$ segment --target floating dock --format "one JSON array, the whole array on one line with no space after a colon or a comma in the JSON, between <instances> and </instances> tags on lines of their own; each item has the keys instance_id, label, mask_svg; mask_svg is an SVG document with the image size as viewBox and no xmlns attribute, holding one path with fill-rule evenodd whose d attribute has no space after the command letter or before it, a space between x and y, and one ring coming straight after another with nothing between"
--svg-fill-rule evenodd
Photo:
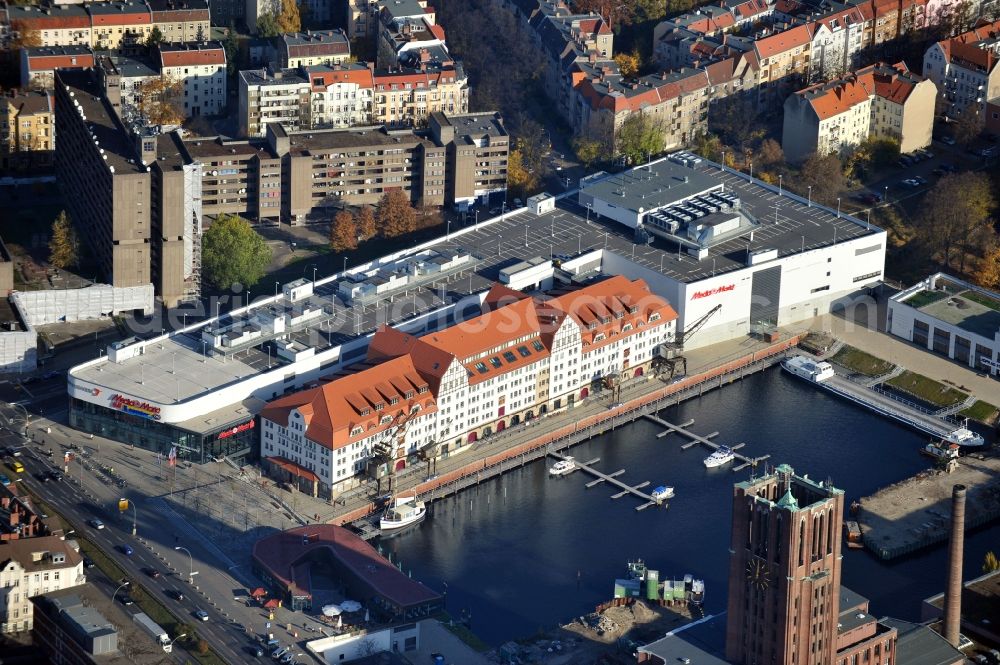
<instances>
[{"instance_id":1,"label":"floating dock","mask_svg":"<svg viewBox=\"0 0 1000 665\"><path fill-rule=\"evenodd\" d=\"M921 410L915 405L911 405L884 392L858 384L840 375L836 375L819 382L810 382L828 391L912 428L937 438L944 439L959 427L950 420Z\"/></svg>"},{"instance_id":2,"label":"floating dock","mask_svg":"<svg viewBox=\"0 0 1000 665\"><path fill-rule=\"evenodd\" d=\"M585 487L590 488L606 482L623 490L611 496L612 499L617 499L629 494L633 495L646 502L636 507L637 512L649 507L659 505L650 495L640 490L649 485L649 481L634 485L629 485L616 478L625 472L623 468L608 475L590 466L600 460L596 459L586 463L575 462L576 468L597 478L587 483ZM559 460L565 461L571 459L570 457L550 451L549 455Z\"/></svg>"},{"instance_id":3,"label":"floating dock","mask_svg":"<svg viewBox=\"0 0 1000 665\"><path fill-rule=\"evenodd\" d=\"M661 438L672 433L677 433L691 440L680 447L685 450L699 444L704 445L714 451L723 446L710 440L718 435L718 432L713 432L707 435L697 435L686 428L695 422L690 420L682 424L673 424L666 421L653 414L644 414L646 418L666 428L663 432L659 433L656 437ZM741 463L733 467L733 472L738 472L749 466L753 467L769 458L770 454L754 458L735 452L746 445L742 442L728 447Z\"/></svg>"}]
</instances>

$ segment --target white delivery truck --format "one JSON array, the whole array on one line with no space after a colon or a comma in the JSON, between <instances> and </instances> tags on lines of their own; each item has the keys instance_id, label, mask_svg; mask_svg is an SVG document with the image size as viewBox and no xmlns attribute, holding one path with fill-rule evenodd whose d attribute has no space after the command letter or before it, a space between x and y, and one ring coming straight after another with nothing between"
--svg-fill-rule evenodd
<instances>
[{"instance_id":1,"label":"white delivery truck","mask_svg":"<svg viewBox=\"0 0 1000 665\"><path fill-rule=\"evenodd\" d=\"M149 616L144 613L137 613L132 616L133 621L149 633L165 652L170 653L172 650L172 643L164 629L154 622Z\"/></svg>"}]
</instances>

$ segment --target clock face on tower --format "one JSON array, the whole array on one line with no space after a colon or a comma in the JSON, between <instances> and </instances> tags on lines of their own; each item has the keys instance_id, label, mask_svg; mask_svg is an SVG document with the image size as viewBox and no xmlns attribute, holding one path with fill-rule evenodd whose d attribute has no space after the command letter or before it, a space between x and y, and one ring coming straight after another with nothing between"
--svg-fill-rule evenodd
<instances>
[{"instance_id":1,"label":"clock face on tower","mask_svg":"<svg viewBox=\"0 0 1000 665\"><path fill-rule=\"evenodd\" d=\"M769 583L769 575L766 563L761 559L754 557L747 563L746 572L746 576L748 585L753 585L762 590L767 588Z\"/></svg>"}]
</instances>

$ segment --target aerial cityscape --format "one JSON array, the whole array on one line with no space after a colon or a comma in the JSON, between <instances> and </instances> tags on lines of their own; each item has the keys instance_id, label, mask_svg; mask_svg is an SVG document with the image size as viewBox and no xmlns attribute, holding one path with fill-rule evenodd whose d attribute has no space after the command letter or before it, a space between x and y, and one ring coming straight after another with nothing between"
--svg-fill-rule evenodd
<instances>
[{"instance_id":1,"label":"aerial cityscape","mask_svg":"<svg viewBox=\"0 0 1000 665\"><path fill-rule=\"evenodd\" d=\"M4 0L0 19L0 664L582 665L1000 665L1000 4L989 0L189 0Z\"/></svg>"}]
</instances>

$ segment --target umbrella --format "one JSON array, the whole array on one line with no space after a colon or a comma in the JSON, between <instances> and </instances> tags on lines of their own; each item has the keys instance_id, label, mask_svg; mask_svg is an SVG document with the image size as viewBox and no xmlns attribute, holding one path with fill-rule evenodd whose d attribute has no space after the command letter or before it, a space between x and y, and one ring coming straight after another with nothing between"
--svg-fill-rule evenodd
<instances>
[{"instance_id":1,"label":"umbrella","mask_svg":"<svg viewBox=\"0 0 1000 665\"><path fill-rule=\"evenodd\" d=\"M354 612L359 611L362 607L361 603L357 601L349 600L344 600L340 605L340 609L345 612Z\"/></svg>"},{"instance_id":2,"label":"umbrella","mask_svg":"<svg viewBox=\"0 0 1000 665\"><path fill-rule=\"evenodd\" d=\"M336 605L327 605L322 608L322 613L326 616L331 617L340 615L342 611L341 608Z\"/></svg>"}]
</instances>

